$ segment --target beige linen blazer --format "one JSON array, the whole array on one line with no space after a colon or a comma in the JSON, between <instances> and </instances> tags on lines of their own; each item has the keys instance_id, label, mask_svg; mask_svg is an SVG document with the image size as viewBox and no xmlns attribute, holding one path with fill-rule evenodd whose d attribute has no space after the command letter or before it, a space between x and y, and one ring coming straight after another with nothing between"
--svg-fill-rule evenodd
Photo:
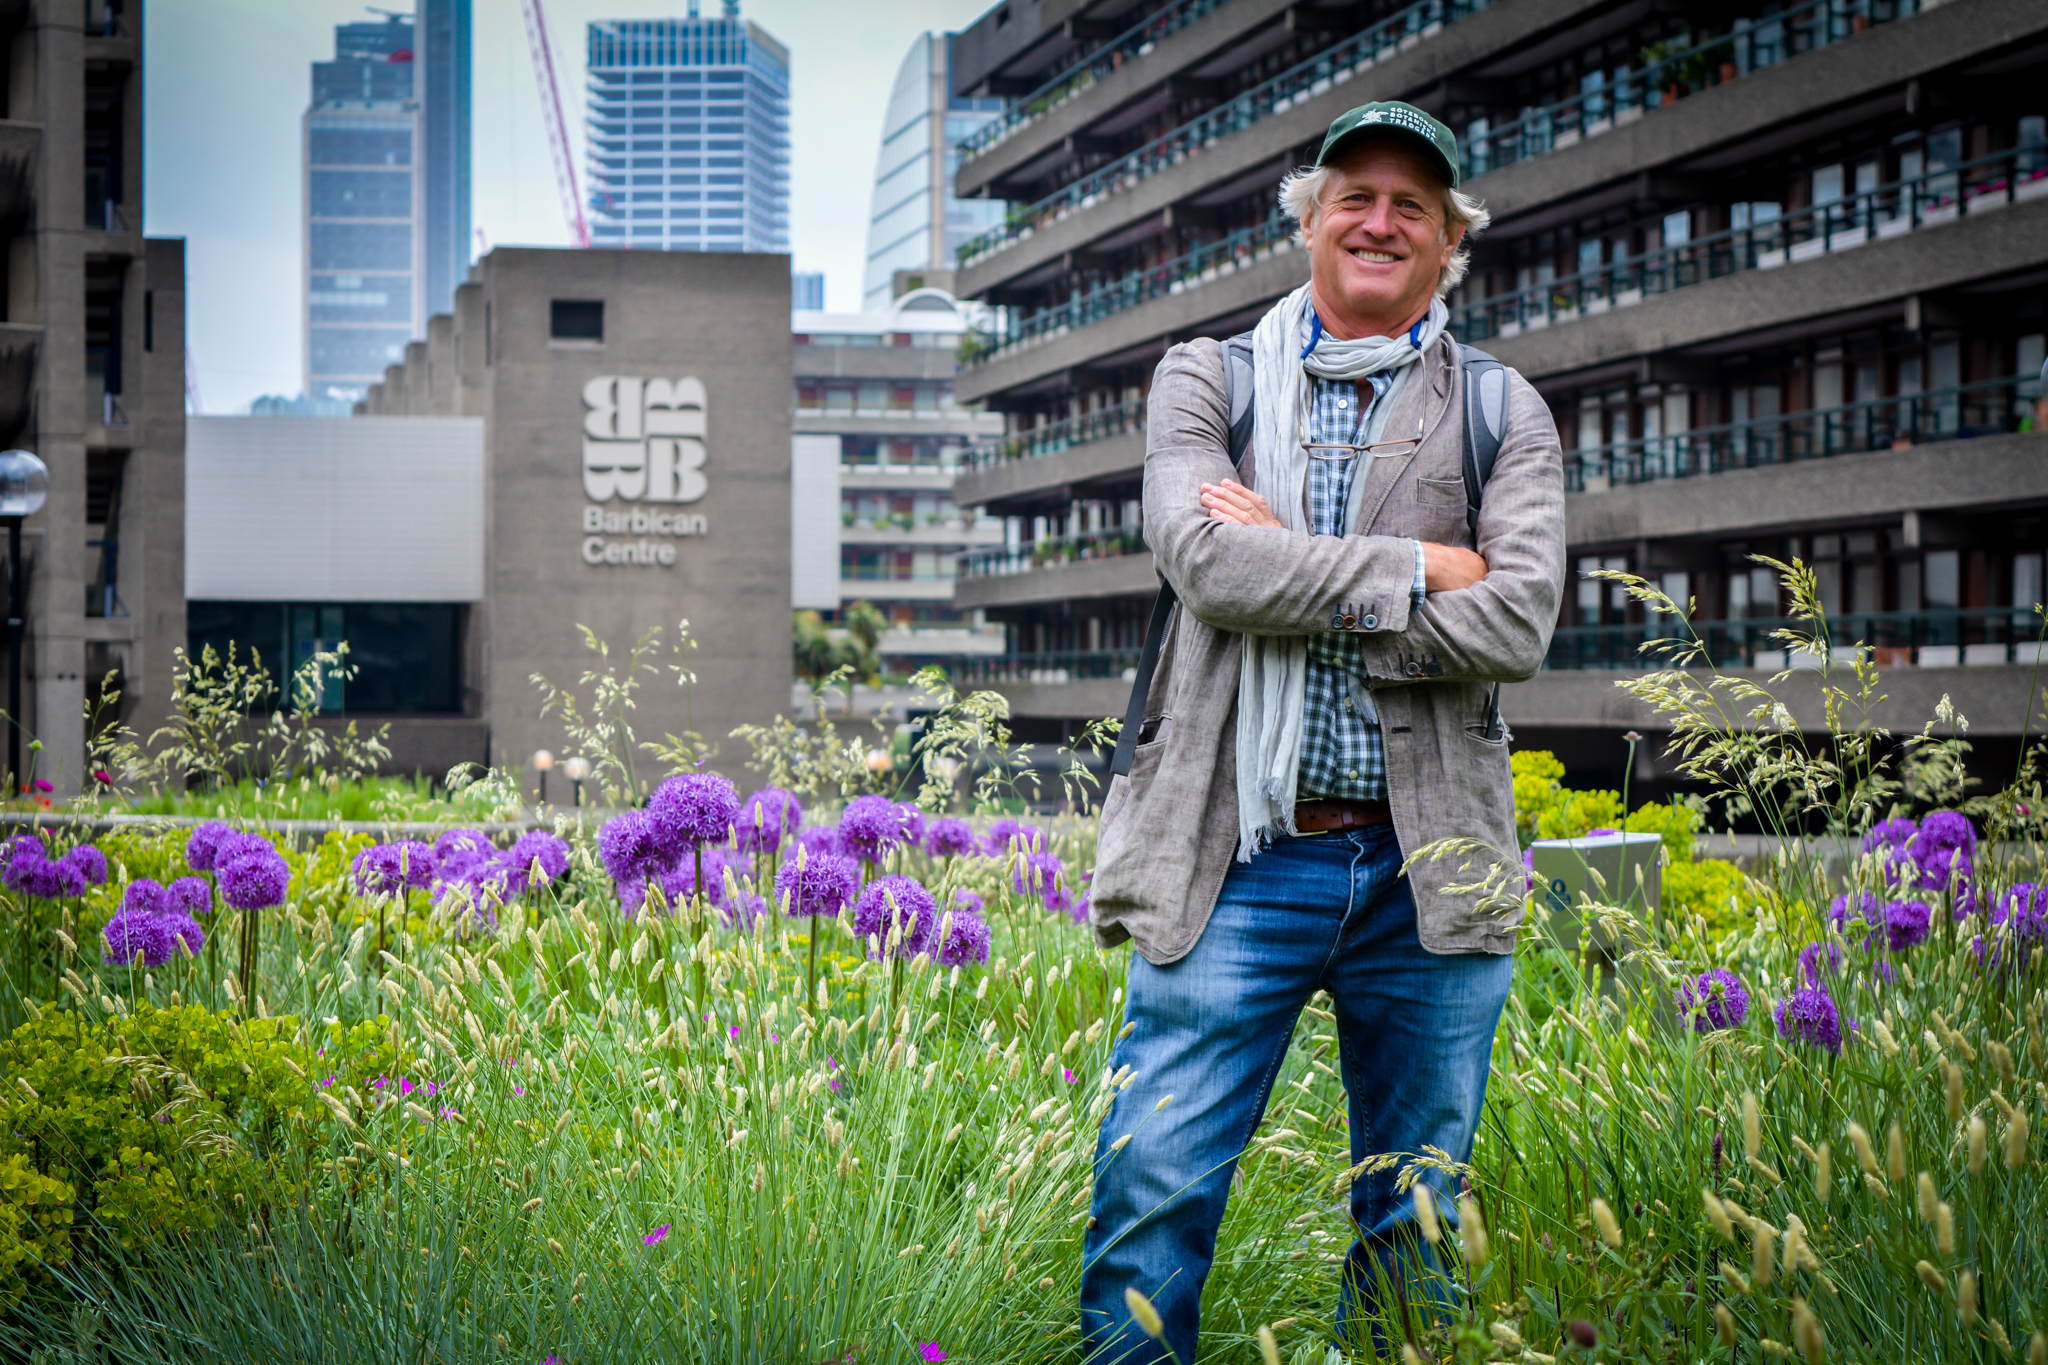
<instances>
[{"instance_id":1,"label":"beige linen blazer","mask_svg":"<svg viewBox=\"0 0 2048 1365\"><path fill-rule=\"evenodd\" d=\"M1456 835L1483 840L1511 858L1517 845L1507 739L1486 736L1490 687L1531 677L1545 660L1565 576L1564 493L1559 439L1548 408L1523 377L1510 370L1508 427L1473 536L1468 526L1463 478L1462 375L1449 337L1426 353L1395 396L1382 443L1421 437L1415 453L1375 459L1352 533L1341 538L1213 521L1200 504L1200 485L1236 475L1256 490L1256 470L1229 464L1222 347L1207 339L1173 347L1158 365L1149 399L1142 505L1146 540L1180 600L1167 631L1129 775L1113 778L1104 799L1090 913L1097 941L1107 948L1128 940L1153 964L1170 964L1193 948L1213 910L1238 841L1234 733L1242 635L1303 634L1347 627L1360 632L1384 736L1393 824L1405 853ZM1478 880L1482 870L1448 860L1418 863L1410 871L1422 945L1435 953L1512 951L1519 915L1483 910L1445 886ZM1477 549L1489 564L1486 578L1467 590L1431 594L1412 615L1413 539Z\"/></svg>"}]
</instances>

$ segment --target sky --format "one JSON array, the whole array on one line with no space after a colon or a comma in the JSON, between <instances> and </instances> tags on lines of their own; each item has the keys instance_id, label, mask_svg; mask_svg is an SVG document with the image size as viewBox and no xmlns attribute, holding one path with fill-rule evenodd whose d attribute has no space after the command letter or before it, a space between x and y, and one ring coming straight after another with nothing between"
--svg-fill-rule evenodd
<instances>
[{"instance_id":1,"label":"sky","mask_svg":"<svg viewBox=\"0 0 2048 1365\"><path fill-rule=\"evenodd\" d=\"M187 240L187 344L201 412L236 413L262 394L296 395L302 386L300 120L309 98L311 61L331 59L333 25L373 17L361 0L156 0L149 6L145 63L145 231ZM795 270L825 272L828 309L858 309L870 192L884 108L896 70L918 33L963 29L994 0L745 0L742 12L791 49L791 244ZM567 245L570 239L555 181L519 0L473 0L472 220L490 245ZM545 0L579 182L582 176L583 31L588 20L678 16L687 0ZM719 0L703 0L705 15L720 13Z\"/></svg>"}]
</instances>

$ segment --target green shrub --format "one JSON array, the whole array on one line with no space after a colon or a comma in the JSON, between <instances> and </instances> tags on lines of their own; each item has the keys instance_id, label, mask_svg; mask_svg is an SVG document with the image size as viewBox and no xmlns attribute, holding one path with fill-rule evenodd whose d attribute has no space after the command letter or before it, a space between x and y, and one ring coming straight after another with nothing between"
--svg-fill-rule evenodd
<instances>
[{"instance_id":1,"label":"green shrub","mask_svg":"<svg viewBox=\"0 0 2048 1365\"><path fill-rule=\"evenodd\" d=\"M27 1158L19 1153L0 1158L0 1309L17 1299L25 1274L46 1263L60 1263L68 1257L73 1187L61 1180L42 1175L30 1166Z\"/></svg>"},{"instance_id":2,"label":"green shrub","mask_svg":"<svg viewBox=\"0 0 2048 1365\"><path fill-rule=\"evenodd\" d=\"M1674 860L1663 869L1661 906L1667 917L1677 917L1677 922L1704 921L1709 940L1717 943L1730 934L1753 925L1756 895L1747 878L1734 863L1718 859Z\"/></svg>"},{"instance_id":3,"label":"green shrub","mask_svg":"<svg viewBox=\"0 0 2048 1365\"><path fill-rule=\"evenodd\" d=\"M308 1120L325 1119L310 1077L316 1061L291 1018L240 1020L193 1006L161 1009L143 1001L133 1014L95 1023L74 1010L48 1009L0 1043L0 1170L14 1170L21 1203L33 1196L38 1222L49 1228L75 1221L103 1228L126 1249L212 1230L231 1204L263 1203L289 1193L304 1164ZM0 1249L0 1287L18 1272L5 1251Z\"/></svg>"}]
</instances>

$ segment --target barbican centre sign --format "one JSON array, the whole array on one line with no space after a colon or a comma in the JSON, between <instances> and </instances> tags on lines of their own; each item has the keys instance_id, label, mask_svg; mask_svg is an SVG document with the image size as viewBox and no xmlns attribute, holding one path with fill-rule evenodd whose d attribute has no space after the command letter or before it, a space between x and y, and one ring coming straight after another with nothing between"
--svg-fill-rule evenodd
<instances>
[{"instance_id":1,"label":"barbican centre sign","mask_svg":"<svg viewBox=\"0 0 2048 1365\"><path fill-rule=\"evenodd\" d=\"M702 513L682 509L706 496L706 390L696 377L674 379L600 375L583 386L582 483L588 503L582 511L580 557L589 565L675 565L677 558L675 539L707 535L708 521Z\"/></svg>"}]
</instances>

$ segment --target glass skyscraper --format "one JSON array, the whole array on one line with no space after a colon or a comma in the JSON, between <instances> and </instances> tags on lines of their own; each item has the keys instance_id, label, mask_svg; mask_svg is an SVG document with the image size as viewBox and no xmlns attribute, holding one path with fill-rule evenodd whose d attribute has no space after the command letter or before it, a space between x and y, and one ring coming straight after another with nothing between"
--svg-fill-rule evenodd
<instances>
[{"instance_id":1,"label":"glass skyscraper","mask_svg":"<svg viewBox=\"0 0 2048 1365\"><path fill-rule=\"evenodd\" d=\"M728 0L723 18L593 21L587 31L589 221L593 245L652 249L780 252L787 251L789 58L787 49L755 24L738 17L737 4Z\"/></svg>"},{"instance_id":2,"label":"glass skyscraper","mask_svg":"<svg viewBox=\"0 0 2048 1365\"><path fill-rule=\"evenodd\" d=\"M353 402L403 356L406 343L424 336L429 314L448 310L470 261L470 0L419 0L420 18L400 16L336 26L334 59L311 66L311 102L303 120L305 321L305 393L310 400Z\"/></svg>"},{"instance_id":3,"label":"glass skyscraper","mask_svg":"<svg viewBox=\"0 0 2048 1365\"><path fill-rule=\"evenodd\" d=\"M961 200L952 195L958 143L1003 109L1000 98L963 99L952 96L949 73L950 35L927 33L916 39L898 70L885 117L871 208L863 286L863 309L886 308L892 297L892 277L899 271L952 270L957 247L999 223L1006 205L997 200Z\"/></svg>"}]
</instances>

